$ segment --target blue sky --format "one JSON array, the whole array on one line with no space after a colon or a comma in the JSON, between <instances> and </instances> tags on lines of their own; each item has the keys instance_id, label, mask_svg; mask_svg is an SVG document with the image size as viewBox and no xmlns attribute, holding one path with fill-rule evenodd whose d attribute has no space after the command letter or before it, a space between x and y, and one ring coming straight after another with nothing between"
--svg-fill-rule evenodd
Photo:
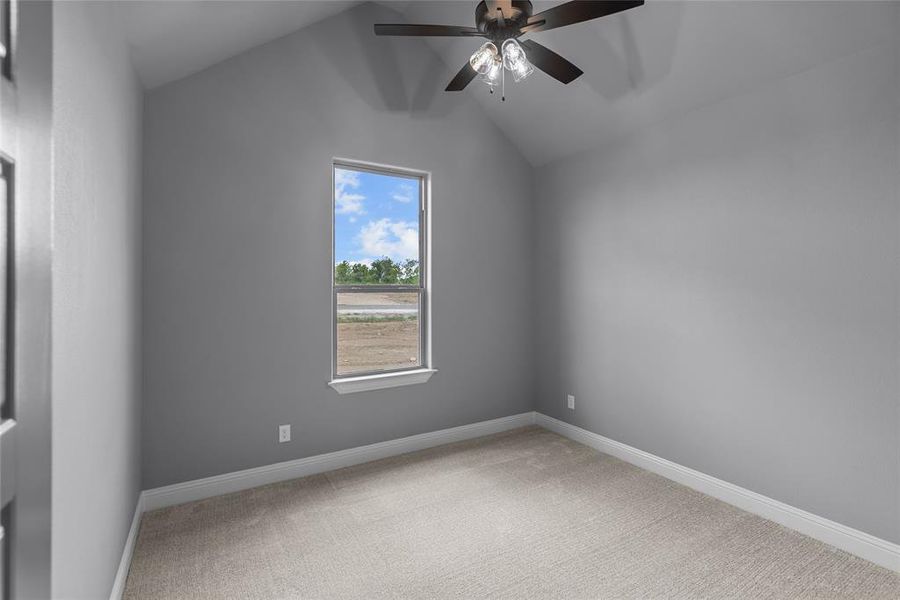
<instances>
[{"instance_id":1,"label":"blue sky","mask_svg":"<svg viewBox=\"0 0 900 600\"><path fill-rule=\"evenodd\" d=\"M418 191L419 180L415 179L367 172L335 167L334 175L335 185L334 197L335 205L335 262L368 262L386 256L395 261L410 259L418 260L418 232L419 228Z\"/></svg>"}]
</instances>

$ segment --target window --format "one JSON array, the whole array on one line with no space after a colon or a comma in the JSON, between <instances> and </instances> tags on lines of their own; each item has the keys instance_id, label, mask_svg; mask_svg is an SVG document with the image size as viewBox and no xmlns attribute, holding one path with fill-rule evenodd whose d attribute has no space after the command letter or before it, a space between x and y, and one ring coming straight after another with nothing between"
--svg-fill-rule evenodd
<instances>
[{"instance_id":1,"label":"window","mask_svg":"<svg viewBox=\"0 0 900 600\"><path fill-rule=\"evenodd\" d=\"M431 376L428 326L429 306L427 239L428 229L428 174L410 170L341 160L333 162L333 313L332 386L341 393L424 382Z\"/></svg>"}]
</instances>

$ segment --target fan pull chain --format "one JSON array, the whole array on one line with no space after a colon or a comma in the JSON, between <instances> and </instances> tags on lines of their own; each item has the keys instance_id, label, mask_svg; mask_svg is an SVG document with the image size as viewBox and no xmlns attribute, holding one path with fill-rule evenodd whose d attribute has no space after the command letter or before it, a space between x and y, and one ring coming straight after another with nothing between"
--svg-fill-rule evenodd
<instances>
[{"instance_id":1,"label":"fan pull chain","mask_svg":"<svg viewBox=\"0 0 900 600\"><path fill-rule=\"evenodd\" d=\"M501 78L502 94L501 101L505 102L505 68L501 68Z\"/></svg>"}]
</instances>

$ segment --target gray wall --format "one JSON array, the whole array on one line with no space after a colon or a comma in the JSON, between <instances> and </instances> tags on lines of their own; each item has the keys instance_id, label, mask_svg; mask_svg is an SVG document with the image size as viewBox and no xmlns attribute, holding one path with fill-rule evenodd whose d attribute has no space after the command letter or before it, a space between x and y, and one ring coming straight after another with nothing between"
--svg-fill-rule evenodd
<instances>
[{"instance_id":1,"label":"gray wall","mask_svg":"<svg viewBox=\"0 0 900 600\"><path fill-rule=\"evenodd\" d=\"M149 488L518 413L533 409L533 308L530 261L533 254L531 175L528 165L468 96L442 93L452 74L422 41L375 39L370 24L398 15L373 5L365 5L228 60L203 72L155 90L145 98L144 245L144 343L143 484ZM438 373L425 385L341 396L330 388L331 158L337 156L404 166L433 172L433 355ZM293 442L277 444L276 426L292 423Z\"/></svg>"},{"instance_id":2,"label":"gray wall","mask_svg":"<svg viewBox=\"0 0 900 600\"><path fill-rule=\"evenodd\" d=\"M900 186L900 94L897 44L867 49L697 110L676 121L660 124L637 136L538 171L540 374L539 410L622 442L894 542L900 542L898 327ZM575 413L565 407L566 392L577 395Z\"/></svg>"},{"instance_id":3,"label":"gray wall","mask_svg":"<svg viewBox=\"0 0 900 600\"><path fill-rule=\"evenodd\" d=\"M139 319L140 173L142 93L128 61L127 50L110 15L112 3L54 3L54 116L53 389L52 582L54 598L96 598L108 597L134 512L140 486Z\"/></svg>"}]
</instances>

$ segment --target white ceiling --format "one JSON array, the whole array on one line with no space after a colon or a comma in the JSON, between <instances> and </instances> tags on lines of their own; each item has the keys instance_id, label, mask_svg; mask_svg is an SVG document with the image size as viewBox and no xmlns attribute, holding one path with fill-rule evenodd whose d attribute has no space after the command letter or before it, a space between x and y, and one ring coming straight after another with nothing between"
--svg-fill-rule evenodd
<instances>
[{"instance_id":1,"label":"white ceiling","mask_svg":"<svg viewBox=\"0 0 900 600\"><path fill-rule=\"evenodd\" d=\"M132 60L144 88L151 89L197 72L225 59L343 11L360 3L358 0L312 0L296 1L274 0L136 0L118 3L118 7L126 38L132 48Z\"/></svg>"},{"instance_id":2,"label":"white ceiling","mask_svg":"<svg viewBox=\"0 0 900 600\"><path fill-rule=\"evenodd\" d=\"M753 88L891 39L900 20L900 3L846 1L842 2L675 1L649 0L645 6L598 20L530 36L567 58L586 73L567 87L539 72L517 84L508 82L505 104L476 80L464 93L474 95L490 117L533 165L539 165L628 135L649 125ZM126 26L136 67L145 86L151 88L199 70L225 58L336 13L357 3L348 1L314 2L227 2L190 0L178 2L127 2ZM473 25L475 1L385 2L410 22ZM447 65L448 80L466 62L479 40L431 38L427 41ZM560 3L535 1L535 12Z\"/></svg>"}]
</instances>

